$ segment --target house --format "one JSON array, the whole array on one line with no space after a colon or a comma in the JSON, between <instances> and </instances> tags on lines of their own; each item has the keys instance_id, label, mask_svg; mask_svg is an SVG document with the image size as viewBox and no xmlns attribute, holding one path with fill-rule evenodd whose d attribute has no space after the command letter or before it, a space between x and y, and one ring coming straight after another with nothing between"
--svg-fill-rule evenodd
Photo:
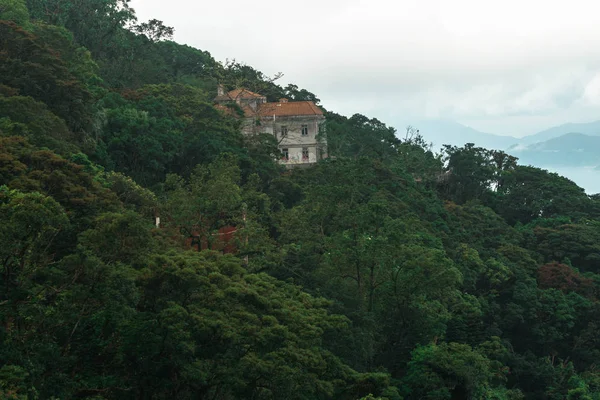
<instances>
[{"instance_id":1,"label":"house","mask_svg":"<svg viewBox=\"0 0 600 400\"><path fill-rule=\"evenodd\" d=\"M242 133L249 135L263 133L272 134L277 140L281 156L280 163L289 168L297 166L307 166L327 157L327 145L324 136L324 126L325 118L322 110L311 101L289 101L283 98L276 102L267 102L266 97L243 88L225 92L223 86L219 85L217 95L214 100L217 108L226 109L226 104L235 103L243 110L243 118Z\"/></svg>"}]
</instances>

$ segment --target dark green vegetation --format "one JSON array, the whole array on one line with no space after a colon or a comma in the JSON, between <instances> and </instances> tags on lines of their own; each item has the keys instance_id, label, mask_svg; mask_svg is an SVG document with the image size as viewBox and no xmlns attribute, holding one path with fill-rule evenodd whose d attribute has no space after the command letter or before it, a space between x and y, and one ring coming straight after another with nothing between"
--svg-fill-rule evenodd
<instances>
[{"instance_id":1,"label":"dark green vegetation","mask_svg":"<svg viewBox=\"0 0 600 400\"><path fill-rule=\"evenodd\" d=\"M393 129L372 118L327 114L331 158L310 169L285 172L273 162L277 147L270 137L243 138L235 119L211 107L217 83L246 87L270 96L317 100L312 93L291 85L283 89L251 67L235 63L222 65L205 52L168 41L173 30L156 20L139 25L124 0L0 0L0 187L0 399L436 399L600 399L600 301L600 197L587 195L571 181L535 168L521 166L507 154L471 146L449 147L435 156L417 136L398 140ZM218 248L214 233L226 226L236 226L234 254L190 250L185 241L195 231L210 249ZM161 216L161 229L154 227L154 216Z\"/></svg>"}]
</instances>

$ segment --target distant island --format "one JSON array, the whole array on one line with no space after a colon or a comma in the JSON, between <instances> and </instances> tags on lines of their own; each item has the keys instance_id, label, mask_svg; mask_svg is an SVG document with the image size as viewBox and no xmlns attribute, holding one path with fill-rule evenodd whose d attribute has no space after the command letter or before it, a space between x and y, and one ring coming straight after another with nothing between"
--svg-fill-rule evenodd
<instances>
[{"instance_id":1,"label":"distant island","mask_svg":"<svg viewBox=\"0 0 600 400\"><path fill-rule=\"evenodd\" d=\"M582 186L594 190L598 187L596 183L600 178L589 171L599 171L600 161L600 121L585 123L569 123L547 129L538 133L520 138L497 135L481 132L453 121L444 120L422 121L417 125L426 142L433 142L435 151L439 151L444 143L459 146L470 143L486 148L502 150L518 158L520 163L536 166L558 171L573 179Z\"/></svg>"}]
</instances>

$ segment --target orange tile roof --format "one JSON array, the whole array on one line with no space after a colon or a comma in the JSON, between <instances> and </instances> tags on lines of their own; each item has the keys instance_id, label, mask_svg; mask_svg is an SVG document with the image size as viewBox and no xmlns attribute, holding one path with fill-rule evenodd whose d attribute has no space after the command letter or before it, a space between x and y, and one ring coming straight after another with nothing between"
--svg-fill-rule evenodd
<instances>
[{"instance_id":1,"label":"orange tile roof","mask_svg":"<svg viewBox=\"0 0 600 400\"><path fill-rule=\"evenodd\" d=\"M261 117L278 116L312 115L323 115L323 111L311 101L299 101L293 102L271 103L264 103L259 106L258 113Z\"/></svg>"},{"instance_id":2,"label":"orange tile roof","mask_svg":"<svg viewBox=\"0 0 600 400\"><path fill-rule=\"evenodd\" d=\"M219 95L217 96L212 100L217 101L233 101L233 99L229 97L228 93L223 95Z\"/></svg>"},{"instance_id":3,"label":"orange tile roof","mask_svg":"<svg viewBox=\"0 0 600 400\"><path fill-rule=\"evenodd\" d=\"M266 97L243 88L239 88L241 89L236 89L223 94L224 95L219 95L214 98L214 101L235 101L239 99L249 99L262 98Z\"/></svg>"},{"instance_id":4,"label":"orange tile roof","mask_svg":"<svg viewBox=\"0 0 600 400\"><path fill-rule=\"evenodd\" d=\"M287 99L280 99L284 101L277 102L265 103L259 103L257 111L248 106L243 106L242 109L246 117L261 117L284 116L292 116L323 115L323 111L311 101L287 101ZM263 99L266 97L243 88L238 88L215 98L214 101L234 101L238 99ZM216 108L226 111L224 108L218 107Z\"/></svg>"},{"instance_id":5,"label":"orange tile roof","mask_svg":"<svg viewBox=\"0 0 600 400\"><path fill-rule=\"evenodd\" d=\"M229 92L227 94L231 99L244 98L259 98L266 97L259 94L250 91L246 89L240 88L242 89L236 89Z\"/></svg>"}]
</instances>

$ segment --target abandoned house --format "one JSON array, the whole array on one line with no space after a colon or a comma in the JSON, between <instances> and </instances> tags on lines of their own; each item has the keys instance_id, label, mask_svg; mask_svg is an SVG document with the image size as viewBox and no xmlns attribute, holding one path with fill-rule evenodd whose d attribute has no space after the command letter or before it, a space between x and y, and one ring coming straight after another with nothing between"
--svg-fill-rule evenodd
<instances>
[{"instance_id":1,"label":"abandoned house","mask_svg":"<svg viewBox=\"0 0 600 400\"><path fill-rule=\"evenodd\" d=\"M323 137L325 118L321 109L311 101L289 101L284 98L276 102L267 102L266 97L245 89L237 89L227 92L219 84L217 96L214 100L218 108L224 109L227 103L236 103L244 113L243 133L248 135L262 133L272 134L277 140L279 149L281 153L280 163L289 168L297 166L307 166L327 157L327 148L326 141Z\"/></svg>"}]
</instances>

